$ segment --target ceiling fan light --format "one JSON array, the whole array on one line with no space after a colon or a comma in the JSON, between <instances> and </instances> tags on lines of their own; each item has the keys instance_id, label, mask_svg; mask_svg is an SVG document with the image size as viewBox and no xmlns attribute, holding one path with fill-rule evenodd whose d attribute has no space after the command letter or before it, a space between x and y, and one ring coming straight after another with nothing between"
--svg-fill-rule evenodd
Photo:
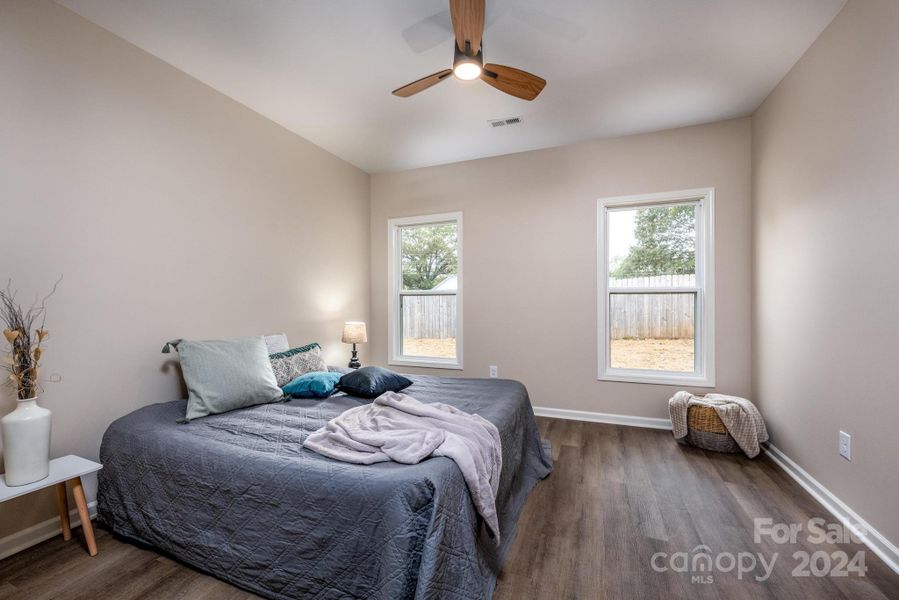
<instances>
[{"instance_id":1,"label":"ceiling fan light","mask_svg":"<svg viewBox=\"0 0 899 600\"><path fill-rule=\"evenodd\" d=\"M477 79L482 74L482 69L480 65L475 62L460 62L453 66L453 74L459 79L467 81Z\"/></svg>"}]
</instances>

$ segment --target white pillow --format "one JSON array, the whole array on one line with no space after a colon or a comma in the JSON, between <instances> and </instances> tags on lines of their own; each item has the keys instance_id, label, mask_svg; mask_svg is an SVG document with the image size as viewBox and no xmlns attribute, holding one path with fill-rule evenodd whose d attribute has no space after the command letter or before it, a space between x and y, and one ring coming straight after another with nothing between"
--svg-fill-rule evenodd
<instances>
[{"instance_id":1,"label":"white pillow","mask_svg":"<svg viewBox=\"0 0 899 600\"><path fill-rule=\"evenodd\" d=\"M286 334L282 333L263 336L267 350L269 355L286 351L290 349L289 343Z\"/></svg>"}]
</instances>

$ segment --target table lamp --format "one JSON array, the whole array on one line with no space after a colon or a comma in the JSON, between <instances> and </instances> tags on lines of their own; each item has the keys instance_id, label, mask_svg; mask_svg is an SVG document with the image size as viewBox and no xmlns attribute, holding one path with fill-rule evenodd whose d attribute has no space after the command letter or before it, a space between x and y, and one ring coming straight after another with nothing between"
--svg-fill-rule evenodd
<instances>
[{"instance_id":1,"label":"table lamp","mask_svg":"<svg viewBox=\"0 0 899 600\"><path fill-rule=\"evenodd\" d=\"M345 323L342 336L342 343L352 344L352 356L348 366L354 369L361 367L361 363L358 359L356 345L358 343L366 343L367 339L366 326L364 322L351 321Z\"/></svg>"}]
</instances>

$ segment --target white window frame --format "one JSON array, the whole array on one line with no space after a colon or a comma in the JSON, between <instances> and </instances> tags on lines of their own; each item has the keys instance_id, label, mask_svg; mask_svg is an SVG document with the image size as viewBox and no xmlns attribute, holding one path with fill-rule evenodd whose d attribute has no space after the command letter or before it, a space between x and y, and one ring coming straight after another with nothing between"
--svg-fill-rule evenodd
<instances>
[{"instance_id":1,"label":"white window frame","mask_svg":"<svg viewBox=\"0 0 899 600\"><path fill-rule=\"evenodd\" d=\"M388 361L389 365L463 370L463 227L462 212L454 212L388 219ZM457 311L456 348L456 359L451 359L401 355L402 325L399 313L402 295L447 295L447 291L419 290L404 291L402 287L401 248L400 229L407 226L444 224L453 222L457 228L457 275L456 306Z\"/></svg>"},{"instance_id":2,"label":"white window frame","mask_svg":"<svg viewBox=\"0 0 899 600\"><path fill-rule=\"evenodd\" d=\"M715 315L714 188L699 188L687 190L618 197L603 198L597 201L598 349L598 380L607 381L676 385L692 387L715 387ZM609 288L608 225L608 213L614 211L681 203L692 202L697 204L696 247L696 287L645 288ZM694 333L696 344L696 370L692 373L682 373L644 369L631 369L611 368L610 361L609 297L614 292L634 293L685 292L696 294Z\"/></svg>"}]
</instances>

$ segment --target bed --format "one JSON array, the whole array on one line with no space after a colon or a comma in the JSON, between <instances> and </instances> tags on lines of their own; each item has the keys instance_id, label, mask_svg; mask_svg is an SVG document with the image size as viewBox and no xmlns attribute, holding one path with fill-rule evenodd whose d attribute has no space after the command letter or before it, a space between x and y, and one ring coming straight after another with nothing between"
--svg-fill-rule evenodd
<instances>
[{"instance_id":1,"label":"bed","mask_svg":"<svg viewBox=\"0 0 899 600\"><path fill-rule=\"evenodd\" d=\"M498 546L480 522L457 465L446 457L430 458L414 466L391 463L355 465L328 459L302 447L305 437L348 408L368 401L340 394L325 400L296 400L248 408L177 425L185 410L185 400L146 406L112 423L104 435L100 455L104 467L99 478L98 509L100 520L116 534L153 547L190 565L267 598L480 599L491 597L502 562L515 536L516 522L531 488L552 470L550 452L541 443L526 389L518 381L410 376L414 383L405 392L424 402L442 401L494 422L501 434L503 466L497 497L501 542Z\"/></svg>"}]
</instances>

